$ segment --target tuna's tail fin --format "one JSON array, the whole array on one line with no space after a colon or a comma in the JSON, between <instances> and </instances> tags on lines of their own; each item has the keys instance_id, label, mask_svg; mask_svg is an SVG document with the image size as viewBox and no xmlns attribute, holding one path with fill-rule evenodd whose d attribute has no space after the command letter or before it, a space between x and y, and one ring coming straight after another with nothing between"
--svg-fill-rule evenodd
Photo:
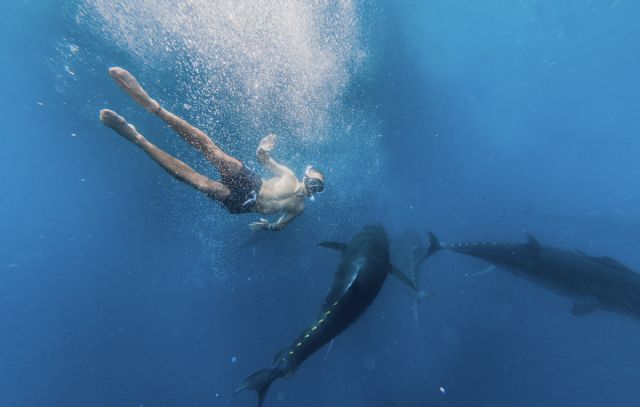
<instances>
[{"instance_id":1,"label":"tuna's tail fin","mask_svg":"<svg viewBox=\"0 0 640 407\"><path fill-rule=\"evenodd\" d=\"M428 232L430 245L427 251L423 260L425 260L433 254L443 249L443 247L438 239L432 232Z\"/></svg>"},{"instance_id":2,"label":"tuna's tail fin","mask_svg":"<svg viewBox=\"0 0 640 407\"><path fill-rule=\"evenodd\" d=\"M421 264L436 252L442 249L442 246L435 235L428 231L430 243L428 248L420 246L414 249L413 264L415 286L418 286L418 277ZM422 290L416 292L416 296L414 302L414 316L417 327L419 325L418 314L418 306L421 301L433 294L428 293Z\"/></svg>"},{"instance_id":3,"label":"tuna's tail fin","mask_svg":"<svg viewBox=\"0 0 640 407\"><path fill-rule=\"evenodd\" d=\"M433 233L428 232L430 242L429 247L417 247L414 251L413 262L414 262L413 266L415 270L418 270L421 264L426 260L434 253L442 249L440 243Z\"/></svg>"},{"instance_id":4,"label":"tuna's tail fin","mask_svg":"<svg viewBox=\"0 0 640 407\"><path fill-rule=\"evenodd\" d=\"M277 368L266 368L257 371L252 374L235 390L235 394L250 389L255 390L257 393L259 402L258 407L262 406L266 394L270 385L275 379L279 377Z\"/></svg>"},{"instance_id":5,"label":"tuna's tail fin","mask_svg":"<svg viewBox=\"0 0 640 407\"><path fill-rule=\"evenodd\" d=\"M419 272L422 263L430 257L434 253L442 249L443 248L437 238L429 231L430 247L424 247L421 245L416 246L412 251L410 270L409 276L411 281L407 284L419 294L417 299L421 299L421 296L424 296L424 293L419 291L419 284L418 280ZM403 281L407 278L400 276ZM398 275L403 273L397 273Z\"/></svg>"}]
</instances>

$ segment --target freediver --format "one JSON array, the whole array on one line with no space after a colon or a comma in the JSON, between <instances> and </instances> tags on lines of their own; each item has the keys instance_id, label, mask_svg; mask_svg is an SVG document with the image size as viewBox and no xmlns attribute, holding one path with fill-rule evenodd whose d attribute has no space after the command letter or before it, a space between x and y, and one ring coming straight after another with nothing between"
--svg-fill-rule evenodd
<instances>
[{"instance_id":1,"label":"freediver","mask_svg":"<svg viewBox=\"0 0 640 407\"><path fill-rule=\"evenodd\" d=\"M261 140L256 153L259 162L275 175L268 179L262 179L239 160L228 155L202 131L164 108L148 95L132 74L120 67L111 67L108 73L122 89L144 108L162 119L188 143L200 151L205 157L218 171L221 177L220 181L213 180L195 171L185 163L170 155L150 142L122 117L113 111L106 109L100 111L100 121L142 149L165 170L177 179L195 188L210 198L217 201L232 214L253 212L265 215L278 213L282 214L276 222L272 223L263 218L249 224L250 229L276 231L281 230L304 211L304 198L311 198L324 191L324 175L312 166L308 166L300 182L291 169L275 161L270 154L276 144L276 136L271 133Z\"/></svg>"}]
</instances>

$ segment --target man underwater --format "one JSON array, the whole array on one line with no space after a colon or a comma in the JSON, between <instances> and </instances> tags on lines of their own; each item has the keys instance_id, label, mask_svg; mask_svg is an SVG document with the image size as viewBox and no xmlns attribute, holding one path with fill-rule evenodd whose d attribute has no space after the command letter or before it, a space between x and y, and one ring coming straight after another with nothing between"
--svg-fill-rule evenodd
<instances>
[{"instance_id":1,"label":"man underwater","mask_svg":"<svg viewBox=\"0 0 640 407\"><path fill-rule=\"evenodd\" d=\"M252 230L280 231L304 211L304 200L324 191L324 174L309 165L306 169L302 181L298 180L292 170L274 160L270 154L276 143L276 135L270 134L262 139L256 153L258 159L263 166L274 174L272 178L262 179L240 161L228 155L209 138L205 133L174 114L162 108L158 102L149 97L133 75L120 67L111 67L108 73L122 89L144 108L162 119L188 143L200 151L205 157L218 171L221 177L220 181L215 181L195 171L183 162L171 156L150 142L122 117L113 111L106 109L100 111L100 121L139 147L171 175L217 201L232 214L253 212L265 215L277 213L282 214L274 224L263 218L249 225Z\"/></svg>"}]
</instances>

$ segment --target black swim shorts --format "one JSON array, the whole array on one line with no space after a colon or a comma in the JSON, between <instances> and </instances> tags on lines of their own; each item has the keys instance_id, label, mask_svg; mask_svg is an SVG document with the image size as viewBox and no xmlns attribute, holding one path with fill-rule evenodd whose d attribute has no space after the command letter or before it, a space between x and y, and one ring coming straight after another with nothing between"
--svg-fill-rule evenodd
<instances>
[{"instance_id":1,"label":"black swim shorts","mask_svg":"<svg viewBox=\"0 0 640 407\"><path fill-rule=\"evenodd\" d=\"M221 183L230 189L230 193L225 199L221 200L221 204L232 214L245 213L250 212L254 206L263 181L255 172L248 168L243 164L242 169L237 173L231 176L221 178Z\"/></svg>"}]
</instances>

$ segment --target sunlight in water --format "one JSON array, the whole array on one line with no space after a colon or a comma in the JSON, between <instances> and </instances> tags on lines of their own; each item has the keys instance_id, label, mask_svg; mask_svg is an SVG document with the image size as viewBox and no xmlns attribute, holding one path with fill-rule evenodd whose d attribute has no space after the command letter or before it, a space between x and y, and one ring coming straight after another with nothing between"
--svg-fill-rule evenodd
<instances>
[{"instance_id":1,"label":"sunlight in water","mask_svg":"<svg viewBox=\"0 0 640 407\"><path fill-rule=\"evenodd\" d=\"M208 115L213 105L218 109L245 115L249 126L257 127L265 124L303 136L316 138L324 136L333 110L339 108L340 98L348 83L350 76L366 59L360 43L357 10L351 1L307 1L261 0L252 1L168 0L134 0L127 2L114 2L110 0L86 0L77 17L78 22L92 27L143 62L158 70L170 66L173 74L185 75L189 80L180 96L184 104Z\"/></svg>"}]
</instances>

